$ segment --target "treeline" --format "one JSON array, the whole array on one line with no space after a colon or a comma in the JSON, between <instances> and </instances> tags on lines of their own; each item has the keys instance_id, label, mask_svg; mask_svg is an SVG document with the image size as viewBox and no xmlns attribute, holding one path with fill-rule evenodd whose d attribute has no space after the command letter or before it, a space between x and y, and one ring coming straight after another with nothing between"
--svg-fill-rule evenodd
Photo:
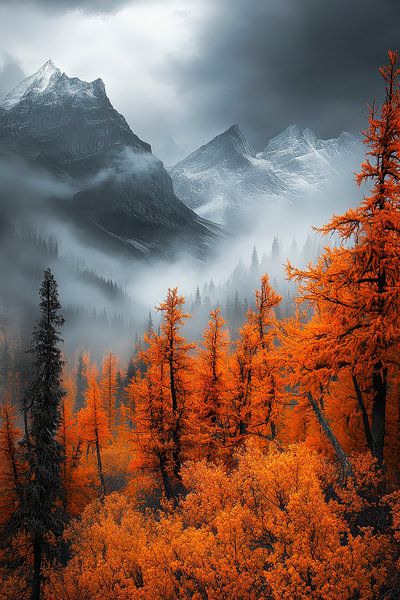
<instances>
[{"instance_id":1,"label":"treeline","mask_svg":"<svg viewBox=\"0 0 400 600\"><path fill-rule=\"evenodd\" d=\"M400 348L400 98L397 53L389 52L389 64L381 70L386 83L386 98L379 112L372 108L366 139L369 152L356 181L371 181L372 189L359 206L333 218L320 232L337 236L339 243L323 252L315 263L299 270L287 264L288 278L298 284L297 311L284 319L276 317L282 298L263 274L238 334L231 337L220 307L212 307L201 340L193 343L184 333L189 318L184 299L173 287L157 308L162 322L155 328L150 315L138 355L124 372L116 355L107 353L99 370L86 354L72 368L62 362L60 333L63 323L56 282L51 272L46 270L40 293L40 314L29 349L33 362L22 405L22 422L19 426L7 387L1 409L0 456L1 597L61 600L190 598L197 599L394 599L400 596Z\"/></svg>"}]
</instances>

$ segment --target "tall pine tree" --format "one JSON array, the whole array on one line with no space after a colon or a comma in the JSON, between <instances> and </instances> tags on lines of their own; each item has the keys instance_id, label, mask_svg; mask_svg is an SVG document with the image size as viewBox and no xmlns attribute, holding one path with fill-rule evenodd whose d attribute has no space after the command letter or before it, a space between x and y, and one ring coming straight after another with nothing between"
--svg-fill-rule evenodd
<instances>
[{"instance_id":1,"label":"tall pine tree","mask_svg":"<svg viewBox=\"0 0 400 600\"><path fill-rule=\"evenodd\" d=\"M30 543L32 553L31 600L38 600L41 596L41 587L44 562L55 557L54 540L62 534L64 519L62 511L62 500L63 496L61 470L63 459L63 449L57 438L57 434L60 423L60 406L63 395L61 384L63 361L59 345L61 341L59 328L65 323L60 311L57 282L49 269L44 272L44 276L40 291L40 317L36 324L28 352L33 356L32 375L24 400L24 406L26 427L25 436L22 442L22 448L27 468L22 482L20 507L11 520L11 531L25 533Z\"/></svg>"}]
</instances>

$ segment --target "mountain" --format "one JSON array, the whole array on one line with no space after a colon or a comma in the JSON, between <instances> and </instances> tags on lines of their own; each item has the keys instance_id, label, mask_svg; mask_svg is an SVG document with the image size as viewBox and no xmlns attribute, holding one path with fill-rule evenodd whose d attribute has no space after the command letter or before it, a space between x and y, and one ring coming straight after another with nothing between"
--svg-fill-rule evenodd
<instances>
[{"instance_id":1,"label":"mountain","mask_svg":"<svg viewBox=\"0 0 400 600\"><path fill-rule=\"evenodd\" d=\"M175 190L185 203L203 217L237 228L243 226L247 218L253 218L255 211L282 204L291 204L301 210L300 199L316 192L336 178L341 179L349 177L356 167L361 153L361 142L349 133L343 133L337 138L320 141L311 130L292 125L268 142L262 152L256 153L244 137L237 125L234 125L195 151L170 170Z\"/></svg>"},{"instance_id":2,"label":"mountain","mask_svg":"<svg viewBox=\"0 0 400 600\"><path fill-rule=\"evenodd\" d=\"M16 156L69 186L72 197L50 202L52 213L63 221L69 221L81 238L90 245L106 247L138 256L174 254L175 248L186 248L192 253L202 257L219 233L215 226L201 219L175 195L170 177L159 160L151 152L151 146L133 133L123 116L115 110L107 96L102 79L86 82L61 72L50 59L35 73L20 83L8 94L0 105L0 153L4 156Z\"/></svg>"}]
</instances>

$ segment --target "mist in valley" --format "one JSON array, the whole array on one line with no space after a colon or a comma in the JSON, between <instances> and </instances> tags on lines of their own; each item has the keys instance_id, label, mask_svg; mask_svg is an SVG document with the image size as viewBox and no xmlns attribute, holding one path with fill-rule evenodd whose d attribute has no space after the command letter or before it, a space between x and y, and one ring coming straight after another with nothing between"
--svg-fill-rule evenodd
<instances>
[{"instance_id":1,"label":"mist in valley","mask_svg":"<svg viewBox=\"0 0 400 600\"><path fill-rule=\"evenodd\" d=\"M84 238L73 219L68 220L68 204L75 201L76 186L70 181L50 176L47 172L22 160L9 157L3 161L0 171L2 247L0 260L1 278L6 284L1 287L1 312L3 340L19 356L28 342L36 315L37 293L44 269L50 267L57 279L66 322L63 332L65 356L74 365L79 355L87 352L97 362L108 350L118 354L126 364L135 353L149 321L156 330L161 318L155 307L163 300L169 287L177 287L186 300L186 311L193 315L186 328L186 335L193 340L200 339L211 309L219 305L233 339L236 335L248 309L253 304L254 292L262 273L267 272L274 286L284 298L278 313L282 317L290 314L294 306L295 286L287 281L285 267L287 260L300 266L316 258L325 244L335 241L323 238L313 231L312 226L320 226L330 218L334 210L339 213L358 201L363 190L356 189L350 170L303 197L289 198L275 202L268 198L254 206L243 196L244 218L239 217L235 227L221 227L218 240L201 256L193 256L189 249L176 247L172 255L162 258L152 256L145 252L141 258L107 248L102 249ZM88 185L95 185L111 176L126 179L153 168L156 158L152 155L137 155L126 149L94 176Z\"/></svg>"}]
</instances>

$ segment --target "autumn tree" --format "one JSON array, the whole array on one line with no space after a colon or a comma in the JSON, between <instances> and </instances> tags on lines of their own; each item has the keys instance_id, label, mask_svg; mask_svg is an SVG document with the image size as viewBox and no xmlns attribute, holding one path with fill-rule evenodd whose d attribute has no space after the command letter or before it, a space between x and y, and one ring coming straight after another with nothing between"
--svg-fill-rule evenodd
<instances>
[{"instance_id":1,"label":"autumn tree","mask_svg":"<svg viewBox=\"0 0 400 600\"><path fill-rule=\"evenodd\" d=\"M146 367L145 374L137 372L127 389L131 405L134 409L134 426L132 431L133 449L132 469L141 475L142 483L145 476L160 475L165 496L169 499L173 496L172 432L174 425L173 415L168 391L169 385L166 366L160 352L161 342L160 337L154 333L145 336L149 347L141 353L141 359Z\"/></svg>"},{"instance_id":2,"label":"autumn tree","mask_svg":"<svg viewBox=\"0 0 400 600\"><path fill-rule=\"evenodd\" d=\"M201 347L197 354L195 366L195 398L192 405L191 418L193 442L200 451L200 455L210 460L214 460L219 454L226 435L224 411L227 378L228 350L228 337L227 332L224 328L225 322L220 313L220 309L216 308L210 312L208 326L205 330Z\"/></svg>"},{"instance_id":3,"label":"autumn tree","mask_svg":"<svg viewBox=\"0 0 400 600\"><path fill-rule=\"evenodd\" d=\"M16 426L16 412L8 397L4 399L0 406L0 418L1 422L0 433L0 516L0 527L4 525L19 506L21 487L22 466L20 461L19 450L19 443L22 436L22 431Z\"/></svg>"},{"instance_id":4,"label":"autumn tree","mask_svg":"<svg viewBox=\"0 0 400 600\"><path fill-rule=\"evenodd\" d=\"M228 442L233 453L238 445L242 444L249 433L252 413L252 401L254 390L257 385L256 358L259 346L259 342L258 333L255 327L247 320L239 331L239 337L235 344L233 353L229 356L229 365L227 394L225 407L227 434L230 439Z\"/></svg>"},{"instance_id":5,"label":"autumn tree","mask_svg":"<svg viewBox=\"0 0 400 600\"><path fill-rule=\"evenodd\" d=\"M61 403L60 412L60 423L58 431L58 439L63 449L64 455L64 459L62 467L62 480L64 492L63 501L63 508L66 515L75 515L80 513L88 499L88 495L86 488L88 484L87 477L85 470L82 465L83 445L83 441L79 435L77 417L73 409L75 401L75 397L76 389L74 381L70 374L66 374L63 381L65 393Z\"/></svg>"},{"instance_id":6,"label":"autumn tree","mask_svg":"<svg viewBox=\"0 0 400 600\"><path fill-rule=\"evenodd\" d=\"M159 334L151 333L145 337L148 347L140 355L140 360L145 364L145 371L142 376L139 372L128 389L136 410L136 427L133 433L136 445L136 457L133 463L134 468L154 469L160 473L166 497L171 497L180 483L180 470L185 449L185 437L187 432L188 404L191 388L189 371L191 366L189 352L194 345L187 343L180 330L188 316L183 311L184 298L178 295L177 288L168 290L167 299L156 308L164 315Z\"/></svg>"},{"instance_id":7,"label":"autumn tree","mask_svg":"<svg viewBox=\"0 0 400 600\"><path fill-rule=\"evenodd\" d=\"M114 432L116 424L116 407L118 387L117 374L118 376L118 365L117 358L111 351L103 358L102 371L100 385L104 408L107 414L108 426L111 433Z\"/></svg>"},{"instance_id":8,"label":"autumn tree","mask_svg":"<svg viewBox=\"0 0 400 600\"><path fill-rule=\"evenodd\" d=\"M277 430L275 421L277 417L277 401L282 395L284 386L280 372L281 368L275 352L276 332L276 321L273 309L280 303L281 298L272 288L267 275L262 275L260 282L260 288L256 290L255 295L256 305L255 310L249 309L246 320L239 331L239 336L234 345L234 350L230 357L229 364L229 383L227 387L227 394L226 411L229 434L233 448L244 441L246 437L253 436L266 440L275 439Z\"/></svg>"},{"instance_id":9,"label":"autumn tree","mask_svg":"<svg viewBox=\"0 0 400 600\"><path fill-rule=\"evenodd\" d=\"M141 512L122 493L109 496L103 506L93 505L88 507L80 520L73 523L69 531L72 558L64 571L55 572L48 585L48 599L73 600L78 597L102 600L118 595L122 598L145 599L207 598L213 600L237 598L255 600L263 598L292 600L293 598L319 600L359 598L374 600L390 589L391 575L388 568L391 563L393 550L389 536L347 522L345 515L346 503L329 501L335 476L331 467L320 454L300 445L285 452L250 450L238 453L236 468L228 470L222 466L202 461L191 463L181 469L186 493L171 510ZM349 500L354 497L350 486L346 491ZM393 511L397 528L399 515Z\"/></svg>"},{"instance_id":10,"label":"autumn tree","mask_svg":"<svg viewBox=\"0 0 400 600\"><path fill-rule=\"evenodd\" d=\"M78 414L78 422L79 434L81 438L87 445L87 451L93 450L95 453L96 464L99 482L99 497L103 501L106 494L106 487L104 475L102 456L102 452L104 445L110 440L110 431L108 425L107 415L103 405L100 386L97 380L97 373L95 367L90 367L88 375L88 385L85 397L85 406Z\"/></svg>"},{"instance_id":11,"label":"autumn tree","mask_svg":"<svg viewBox=\"0 0 400 600\"><path fill-rule=\"evenodd\" d=\"M190 360L188 354L195 346L186 342L180 331L185 321L190 315L183 313L184 297L178 295L178 288L168 289L166 300L156 308L163 316L161 327L160 343L161 359L166 364L169 382L169 396L171 412L173 421L171 434L172 438L172 452L173 472L175 479L180 479L180 470L182 462L183 448L183 442L182 437L184 429L189 392L189 374Z\"/></svg>"},{"instance_id":12,"label":"autumn tree","mask_svg":"<svg viewBox=\"0 0 400 600\"><path fill-rule=\"evenodd\" d=\"M302 299L310 304L321 324L319 328L319 345L328 357L327 365L333 378L345 370L350 370L363 417L366 439L381 464L384 458L387 404L389 391L397 375L400 302L399 280L400 274L400 228L399 224L400 204L400 117L399 72L397 52L389 52L389 64L380 70L386 85L386 98L379 111L373 105L370 111L369 128L364 134L368 152L357 179L358 185L371 180L372 188L358 207L348 210L344 215L335 217L320 231L324 234L334 234L340 243L332 248L327 248L315 265L303 270L290 270L291 277L299 281ZM365 379L365 389L372 389L371 407L367 407L361 384L357 385L358 379Z\"/></svg>"},{"instance_id":13,"label":"autumn tree","mask_svg":"<svg viewBox=\"0 0 400 600\"><path fill-rule=\"evenodd\" d=\"M278 339L277 332L277 323L274 311L283 299L271 286L268 275L264 273L260 280L260 286L255 292L255 310L250 310L248 314L248 322L258 331L258 348L256 358L256 367L259 384L252 401L252 431L258 435L267 438L274 439L277 434L276 420L278 416L278 403L284 394L284 385L281 373L281 366L276 348Z\"/></svg>"}]
</instances>

